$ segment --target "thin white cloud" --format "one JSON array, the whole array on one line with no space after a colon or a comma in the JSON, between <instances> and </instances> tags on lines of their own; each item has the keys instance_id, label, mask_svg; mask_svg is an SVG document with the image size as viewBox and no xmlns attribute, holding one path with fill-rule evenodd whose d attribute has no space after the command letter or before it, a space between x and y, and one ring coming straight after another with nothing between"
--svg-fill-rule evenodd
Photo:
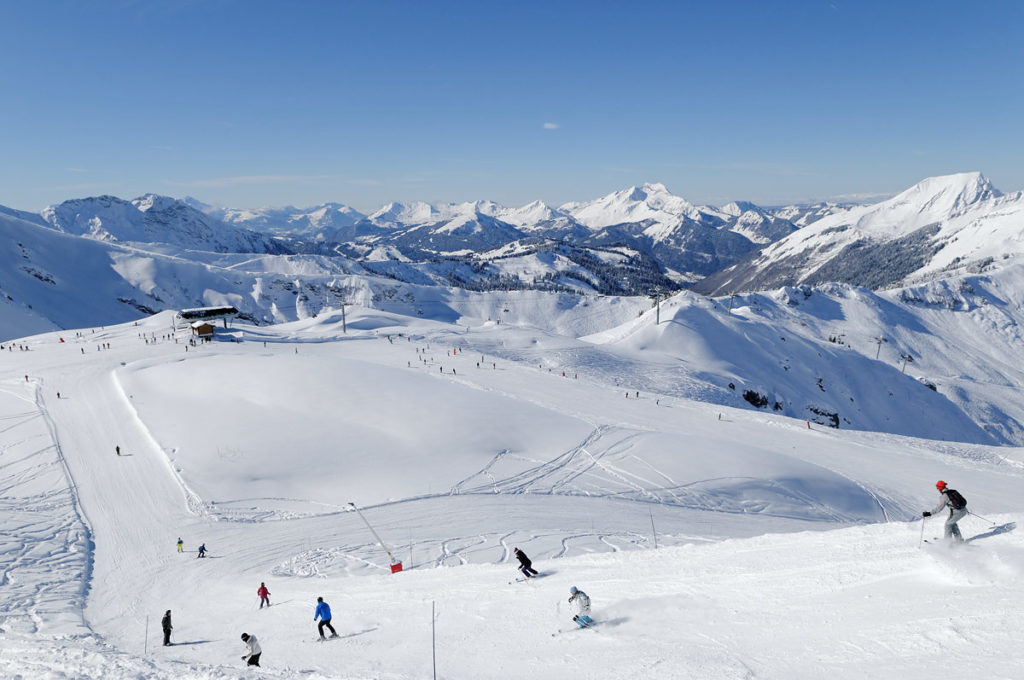
<instances>
[{"instance_id":1,"label":"thin white cloud","mask_svg":"<svg viewBox=\"0 0 1024 680\"><path fill-rule=\"evenodd\" d=\"M297 175L283 174L281 175L256 175L224 177L184 181L164 180L165 183L171 186L190 188L218 188L249 185L289 184L330 180L338 178L330 175Z\"/></svg>"},{"instance_id":2,"label":"thin white cloud","mask_svg":"<svg viewBox=\"0 0 1024 680\"><path fill-rule=\"evenodd\" d=\"M831 196L829 200L840 202L855 202L859 203L874 202L891 198L896 194L889 192L861 192L859 193L848 193Z\"/></svg>"},{"instance_id":3,"label":"thin white cloud","mask_svg":"<svg viewBox=\"0 0 1024 680\"><path fill-rule=\"evenodd\" d=\"M122 186L120 183L109 183L92 182L88 183L80 183L60 185L49 187L54 190L64 192L84 192L107 191L111 191Z\"/></svg>"},{"instance_id":4,"label":"thin white cloud","mask_svg":"<svg viewBox=\"0 0 1024 680\"><path fill-rule=\"evenodd\" d=\"M771 175L786 176L819 177L822 173L810 171L794 166L779 163L765 162L737 162L725 165L727 169L743 171L752 171Z\"/></svg>"},{"instance_id":5,"label":"thin white cloud","mask_svg":"<svg viewBox=\"0 0 1024 680\"><path fill-rule=\"evenodd\" d=\"M559 124L551 122L545 122L543 125L543 129L550 130L558 129L560 127Z\"/></svg>"}]
</instances>

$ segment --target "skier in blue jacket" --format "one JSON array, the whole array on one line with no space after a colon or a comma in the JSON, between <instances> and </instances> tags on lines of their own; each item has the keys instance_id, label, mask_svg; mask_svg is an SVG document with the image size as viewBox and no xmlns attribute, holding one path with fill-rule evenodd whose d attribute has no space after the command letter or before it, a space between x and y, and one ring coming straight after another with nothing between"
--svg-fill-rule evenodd
<instances>
[{"instance_id":1,"label":"skier in blue jacket","mask_svg":"<svg viewBox=\"0 0 1024 680\"><path fill-rule=\"evenodd\" d=\"M318 597L314 615L314 620L320 619L318 629L321 641L325 640L324 631L325 626L332 632L331 638L338 637L338 635L331 624L332 615L329 605L324 601L322 597Z\"/></svg>"}]
</instances>

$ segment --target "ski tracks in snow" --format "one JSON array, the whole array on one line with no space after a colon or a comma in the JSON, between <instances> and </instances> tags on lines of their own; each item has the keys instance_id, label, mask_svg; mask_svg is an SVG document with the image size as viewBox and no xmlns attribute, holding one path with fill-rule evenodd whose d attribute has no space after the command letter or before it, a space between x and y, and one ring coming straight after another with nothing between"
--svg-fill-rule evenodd
<instances>
[{"instance_id":1,"label":"ski tracks in snow","mask_svg":"<svg viewBox=\"0 0 1024 680\"><path fill-rule=\"evenodd\" d=\"M93 545L90 528L79 508L72 481L65 464L53 423L42 401L38 383L18 383L0 386L0 506L0 525L3 531L0 541L0 632L12 634L85 634L89 632L82 615L89 581ZM25 404L33 404L33 410L24 412Z\"/></svg>"}]
</instances>

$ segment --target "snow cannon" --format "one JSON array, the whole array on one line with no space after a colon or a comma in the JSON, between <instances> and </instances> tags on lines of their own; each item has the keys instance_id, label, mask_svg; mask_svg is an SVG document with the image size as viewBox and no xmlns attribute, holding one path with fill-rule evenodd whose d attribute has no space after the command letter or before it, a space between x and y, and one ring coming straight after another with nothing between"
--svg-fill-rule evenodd
<instances>
[{"instance_id":1,"label":"snow cannon","mask_svg":"<svg viewBox=\"0 0 1024 680\"><path fill-rule=\"evenodd\" d=\"M378 543L385 551L389 558L390 564L390 570L392 574L401 572L403 568L402 563L395 558L388 547L369 523L364 515L354 503L350 502L348 505L355 510L370 531L376 539Z\"/></svg>"}]
</instances>

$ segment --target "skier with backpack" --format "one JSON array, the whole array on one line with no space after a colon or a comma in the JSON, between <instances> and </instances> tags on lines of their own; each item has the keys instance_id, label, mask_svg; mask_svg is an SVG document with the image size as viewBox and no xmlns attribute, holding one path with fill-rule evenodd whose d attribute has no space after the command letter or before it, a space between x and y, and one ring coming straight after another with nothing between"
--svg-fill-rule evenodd
<instances>
[{"instance_id":1,"label":"skier with backpack","mask_svg":"<svg viewBox=\"0 0 1024 680\"><path fill-rule=\"evenodd\" d=\"M525 578L531 578L539 573L532 568L532 562L524 552L515 547L513 553L520 563L520 567L519 569Z\"/></svg>"},{"instance_id":2,"label":"skier with backpack","mask_svg":"<svg viewBox=\"0 0 1024 680\"><path fill-rule=\"evenodd\" d=\"M926 518L939 513L946 507L950 508L950 513L945 522L944 539L954 539L959 543L965 542L956 523L968 513L966 499L957 491L949 487L945 481L939 480L935 485L941 496L940 502L932 511L923 511L923 517Z\"/></svg>"},{"instance_id":3,"label":"skier with backpack","mask_svg":"<svg viewBox=\"0 0 1024 680\"><path fill-rule=\"evenodd\" d=\"M572 620L580 627L585 628L595 623L589 615L591 605L589 596L583 591L574 586L569 589L570 595L568 602L574 607L575 613Z\"/></svg>"}]
</instances>

